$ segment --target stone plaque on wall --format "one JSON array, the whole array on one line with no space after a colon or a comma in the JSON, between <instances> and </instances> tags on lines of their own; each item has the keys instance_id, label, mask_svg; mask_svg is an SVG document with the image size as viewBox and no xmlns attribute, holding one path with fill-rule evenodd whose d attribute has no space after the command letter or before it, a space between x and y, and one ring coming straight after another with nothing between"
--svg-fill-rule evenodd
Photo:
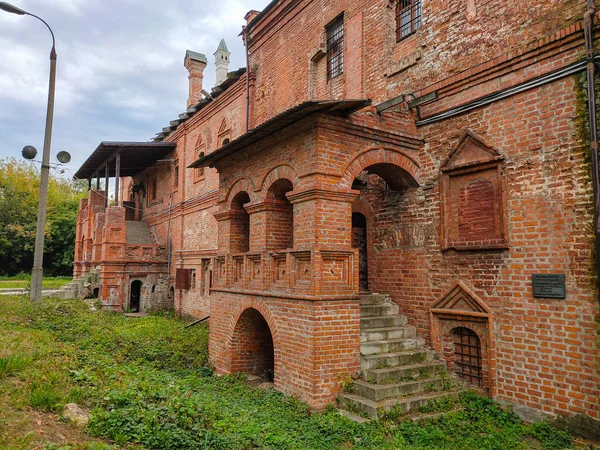
<instances>
[{"instance_id":1,"label":"stone plaque on wall","mask_svg":"<svg viewBox=\"0 0 600 450\"><path fill-rule=\"evenodd\" d=\"M565 274L532 274L532 284L533 296L536 298L547 298L566 299L566 291Z\"/></svg>"}]
</instances>

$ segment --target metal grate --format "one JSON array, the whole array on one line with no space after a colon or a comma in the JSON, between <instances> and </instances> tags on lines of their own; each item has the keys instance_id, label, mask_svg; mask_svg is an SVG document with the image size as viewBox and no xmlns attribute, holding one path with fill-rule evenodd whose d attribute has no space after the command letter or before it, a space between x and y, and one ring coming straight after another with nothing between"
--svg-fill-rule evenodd
<instances>
[{"instance_id":1,"label":"metal grate","mask_svg":"<svg viewBox=\"0 0 600 450\"><path fill-rule=\"evenodd\" d=\"M464 327L458 327L453 330L454 356L454 363L455 371L460 378L476 386L481 387L483 379L482 374L482 366L481 347L480 340L476 333L469 329Z\"/></svg>"},{"instance_id":2,"label":"metal grate","mask_svg":"<svg viewBox=\"0 0 600 450\"><path fill-rule=\"evenodd\" d=\"M344 27L343 14L334 19L326 28L327 36L327 70L328 80L329 80L342 74L344 69L344 59L343 55L344 39Z\"/></svg>"},{"instance_id":3,"label":"metal grate","mask_svg":"<svg viewBox=\"0 0 600 450\"><path fill-rule=\"evenodd\" d=\"M414 33L421 25L421 12L422 14L421 0L397 0L396 7L396 36L398 42Z\"/></svg>"}]
</instances>

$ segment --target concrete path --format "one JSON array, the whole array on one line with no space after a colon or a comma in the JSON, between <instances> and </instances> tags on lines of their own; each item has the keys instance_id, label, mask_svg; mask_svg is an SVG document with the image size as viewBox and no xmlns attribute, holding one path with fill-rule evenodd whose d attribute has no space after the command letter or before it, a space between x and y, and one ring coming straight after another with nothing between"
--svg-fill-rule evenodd
<instances>
[{"instance_id":1,"label":"concrete path","mask_svg":"<svg viewBox=\"0 0 600 450\"><path fill-rule=\"evenodd\" d=\"M0 295L28 295L29 291L24 288L0 288ZM42 296L51 296L58 293L60 291L56 289L42 289Z\"/></svg>"}]
</instances>

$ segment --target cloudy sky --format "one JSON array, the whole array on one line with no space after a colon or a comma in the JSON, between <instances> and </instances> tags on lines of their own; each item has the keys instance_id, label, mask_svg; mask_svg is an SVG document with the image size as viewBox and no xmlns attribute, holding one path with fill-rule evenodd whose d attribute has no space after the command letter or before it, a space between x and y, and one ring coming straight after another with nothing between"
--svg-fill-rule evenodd
<instances>
[{"instance_id":1,"label":"cloudy sky","mask_svg":"<svg viewBox=\"0 0 600 450\"><path fill-rule=\"evenodd\" d=\"M182 63L187 48L207 55L209 63L204 73L204 87L212 88L215 82L214 53L221 38L225 38L231 54L230 71L245 66L244 47L238 35L244 22L243 16L251 9L261 10L268 5L268 0L54 0L12 0L8 2L46 20L56 34L57 64L57 83L51 160L61 150L69 151L73 158L68 167L73 174L101 141L147 141L185 110L188 86L187 72ZM21 158L21 148L29 143L37 148L41 159L47 100L51 37L46 27L35 18L10 14L0 10L0 158Z\"/></svg>"}]
</instances>

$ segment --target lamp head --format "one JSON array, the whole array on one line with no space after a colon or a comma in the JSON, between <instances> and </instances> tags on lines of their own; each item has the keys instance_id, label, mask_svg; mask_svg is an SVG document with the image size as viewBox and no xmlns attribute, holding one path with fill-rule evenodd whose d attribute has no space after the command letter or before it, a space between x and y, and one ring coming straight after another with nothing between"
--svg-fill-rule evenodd
<instances>
[{"instance_id":1,"label":"lamp head","mask_svg":"<svg viewBox=\"0 0 600 450\"><path fill-rule=\"evenodd\" d=\"M62 164L66 164L70 162L71 158L71 156L68 152L64 151L60 151L56 156L57 160Z\"/></svg>"},{"instance_id":2,"label":"lamp head","mask_svg":"<svg viewBox=\"0 0 600 450\"><path fill-rule=\"evenodd\" d=\"M25 11L17 7L5 2L0 2L0 9L5 11L11 13L19 15L26 15L29 14Z\"/></svg>"},{"instance_id":3,"label":"lamp head","mask_svg":"<svg viewBox=\"0 0 600 450\"><path fill-rule=\"evenodd\" d=\"M32 160L36 157L37 153L37 149L34 146L28 145L22 149L22 155L25 159Z\"/></svg>"}]
</instances>

